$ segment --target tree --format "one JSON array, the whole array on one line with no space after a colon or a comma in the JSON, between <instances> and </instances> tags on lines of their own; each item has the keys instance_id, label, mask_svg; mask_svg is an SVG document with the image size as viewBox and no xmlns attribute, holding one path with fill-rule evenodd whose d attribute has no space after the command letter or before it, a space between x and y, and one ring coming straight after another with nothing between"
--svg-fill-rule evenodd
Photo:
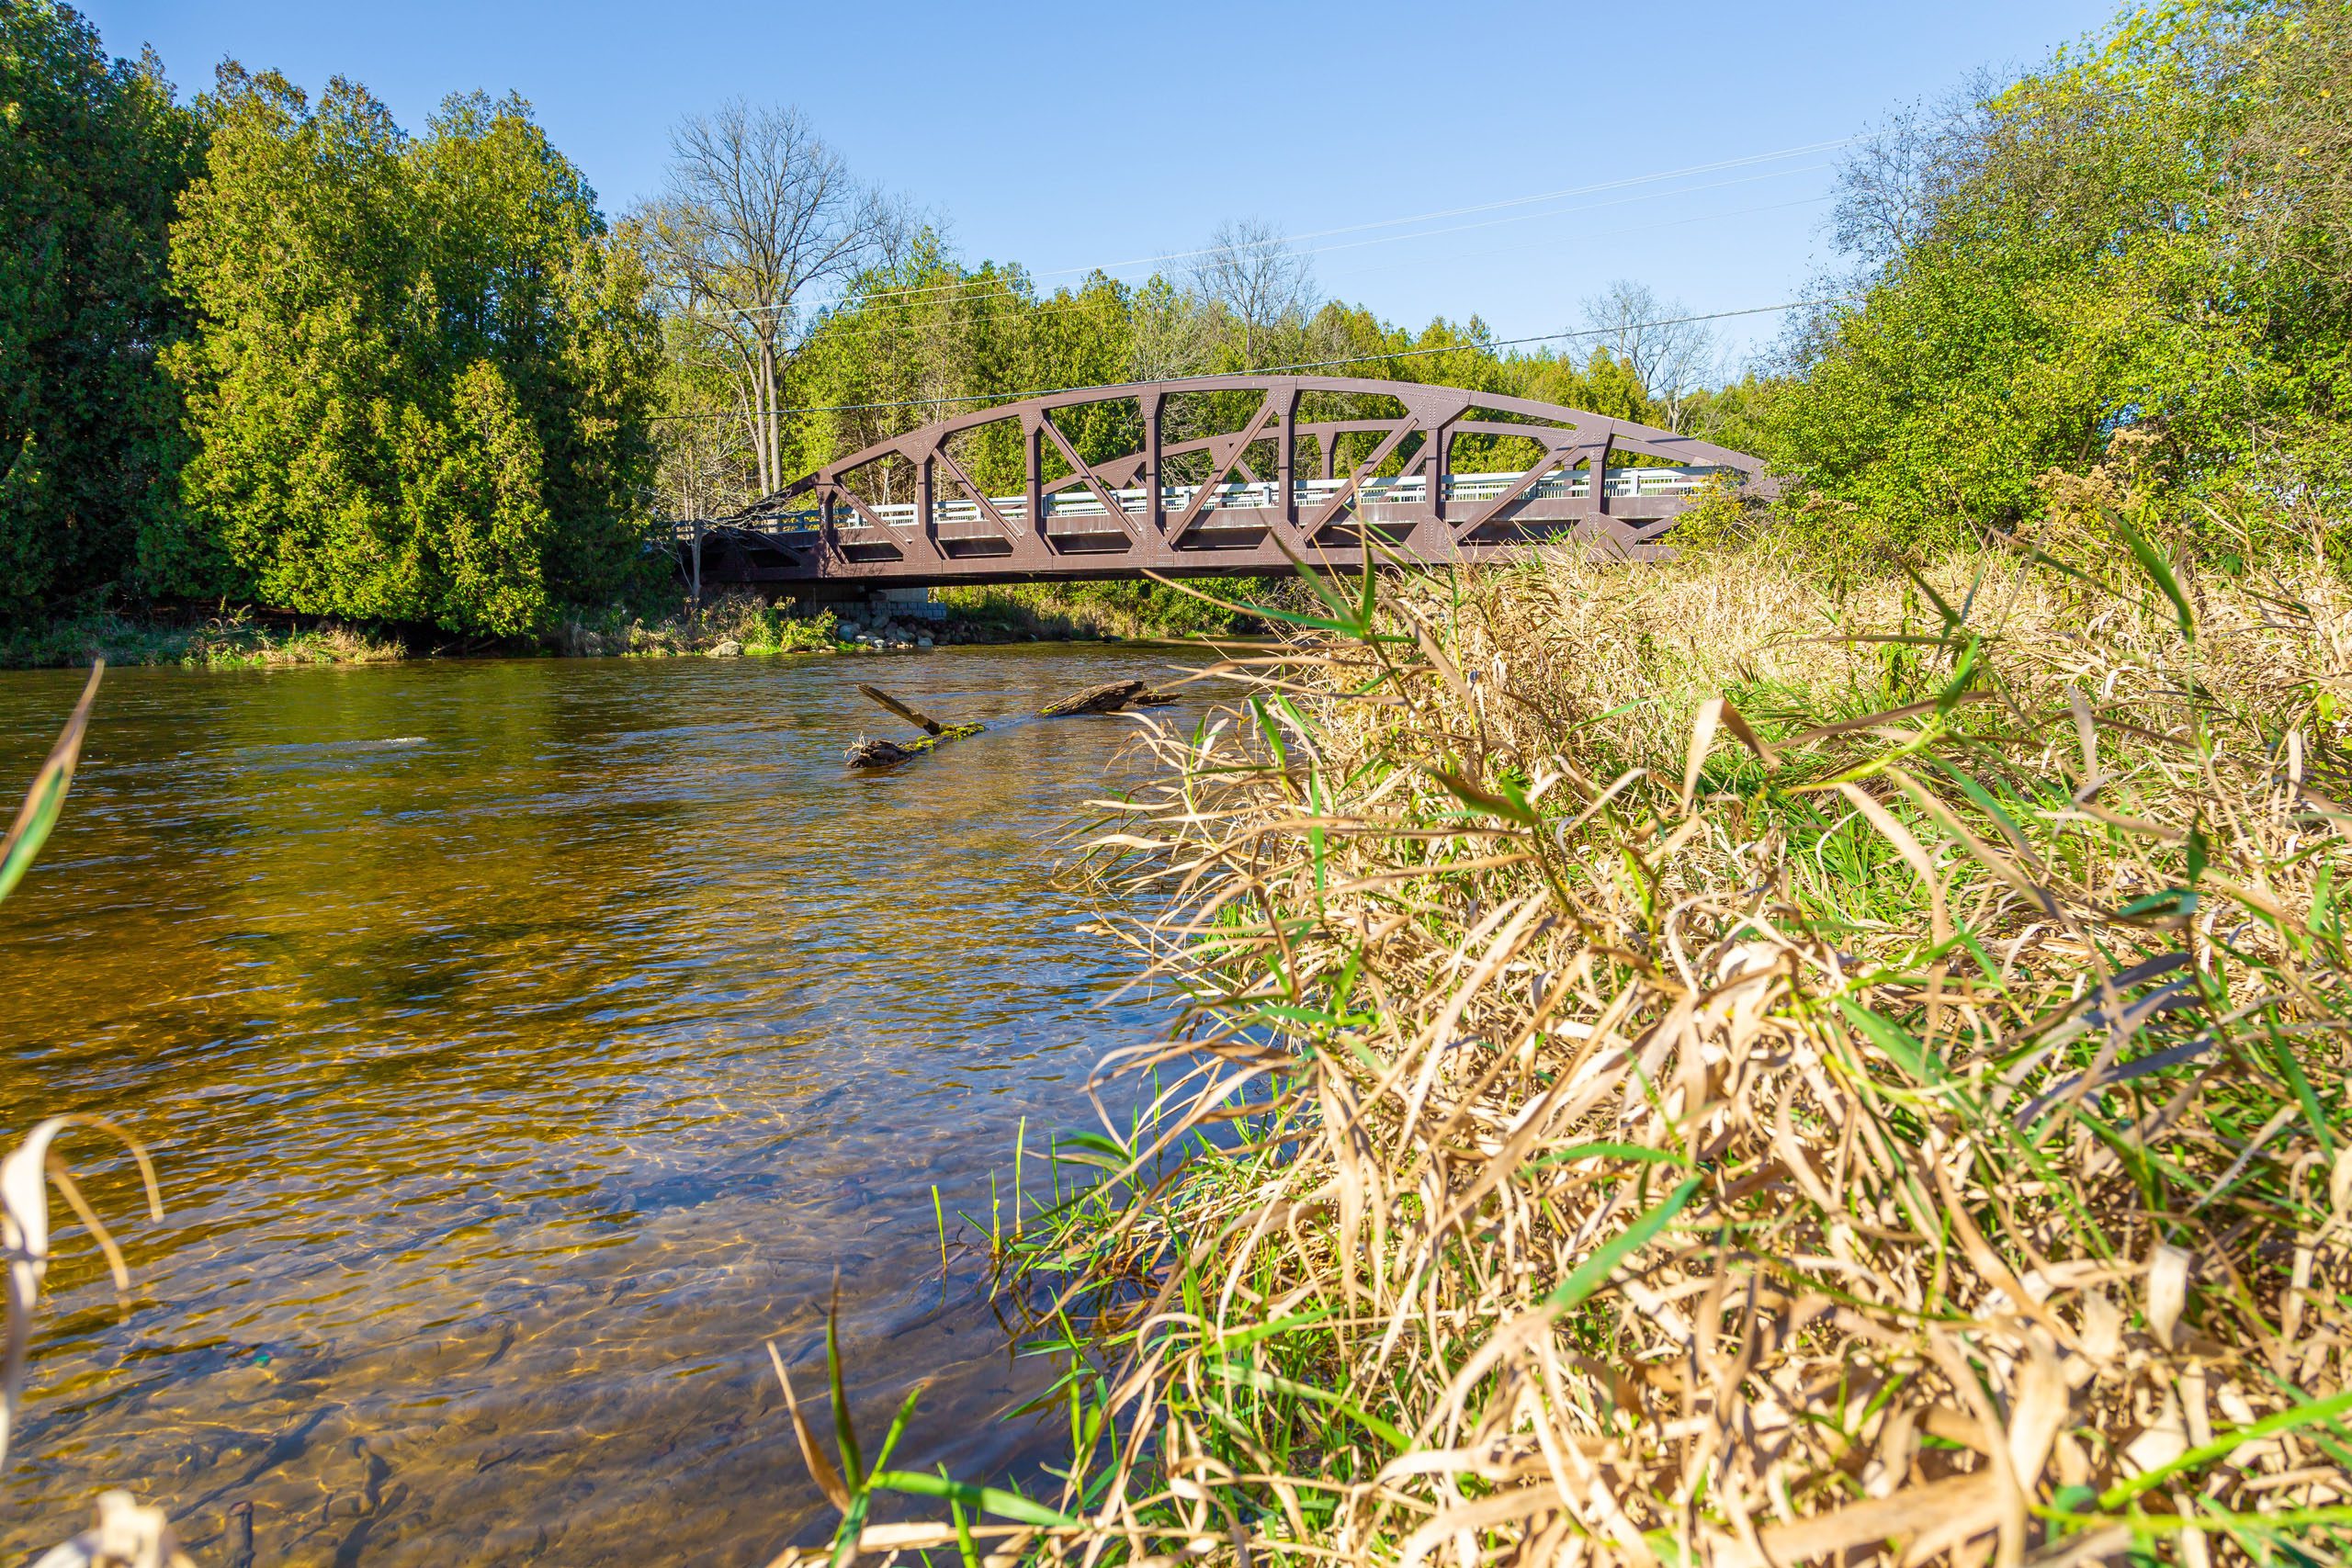
<instances>
[{"instance_id":1,"label":"tree","mask_svg":"<svg viewBox=\"0 0 2352 1568\"><path fill-rule=\"evenodd\" d=\"M2258 24L2250 41L2249 121L2232 147L2229 192L2233 226L2246 237L2254 272L2278 286L2270 292L2274 340L2342 344L2352 339L2352 7L2310 4L2290 7ZM2350 387L2325 394L2339 408Z\"/></svg>"},{"instance_id":2,"label":"tree","mask_svg":"<svg viewBox=\"0 0 2352 1568\"><path fill-rule=\"evenodd\" d=\"M1657 404L1666 427L1679 433L1692 396L1705 385L1713 368L1714 337L1703 322L1689 320L1693 312L1679 299L1661 300L1646 284L1621 278L1584 301L1582 314L1587 329L1598 342L1592 353L1608 356L1617 368L1629 372L1647 400ZM1602 378L1597 369L1587 372L1595 381Z\"/></svg>"},{"instance_id":3,"label":"tree","mask_svg":"<svg viewBox=\"0 0 2352 1568\"><path fill-rule=\"evenodd\" d=\"M732 403L747 432L763 494L786 483L781 390L789 365L819 316L808 294L829 285L844 285L877 260L903 218L876 190L854 179L845 162L794 108L758 107L738 99L681 123L673 134L673 159L665 193L642 215L649 260L671 312L693 324L702 350L726 365Z\"/></svg>"},{"instance_id":4,"label":"tree","mask_svg":"<svg viewBox=\"0 0 2352 1568\"><path fill-rule=\"evenodd\" d=\"M197 319L196 332L164 356L184 398L194 451L183 473L185 502L259 598L289 609L508 636L537 630L558 604L605 601L641 567L652 453L646 422L659 342L629 248L611 243L586 186L515 99L452 98L415 141L364 89L337 77L316 104L281 77L230 65L202 106L211 133L203 175L189 188L172 234L174 285Z\"/></svg>"},{"instance_id":5,"label":"tree","mask_svg":"<svg viewBox=\"0 0 2352 1568\"><path fill-rule=\"evenodd\" d=\"M1934 102L1920 98L1897 108L1860 138L1840 160L1834 180L1830 236L1838 250L1864 270L1864 282L1928 237L1939 211L1961 185L1981 170L1993 124L1991 103L1999 89L1990 73L1981 69Z\"/></svg>"},{"instance_id":6,"label":"tree","mask_svg":"<svg viewBox=\"0 0 2352 1568\"><path fill-rule=\"evenodd\" d=\"M1131 313L1132 356L1128 371L1130 378L1140 381L1164 380L1200 373L1206 369L1214 352L1215 323L1198 296L1179 288L1157 272L1135 295Z\"/></svg>"},{"instance_id":7,"label":"tree","mask_svg":"<svg viewBox=\"0 0 2352 1568\"><path fill-rule=\"evenodd\" d=\"M1278 332L1286 328L1295 333L1303 328L1317 299L1309 262L1286 242L1279 229L1260 220L1235 220L1219 224L1208 246L1192 260L1192 286L1200 298L1227 313L1239 332L1240 370L1255 370L1272 362L1264 354Z\"/></svg>"},{"instance_id":8,"label":"tree","mask_svg":"<svg viewBox=\"0 0 2352 1568\"><path fill-rule=\"evenodd\" d=\"M724 379L698 351L692 325L671 316L663 321L663 353L656 399L657 491L663 514L687 522L720 517L758 498L748 478L752 457L743 423L723 411Z\"/></svg>"},{"instance_id":9,"label":"tree","mask_svg":"<svg viewBox=\"0 0 2352 1568\"><path fill-rule=\"evenodd\" d=\"M2256 530L2292 507L2340 534L2346 523L2343 453L2352 442L2352 268L2347 268L2352 114L2340 84L2352 70L2352 24L2336 0L2280 0L2216 7L2176 0L2132 14L2082 50L2067 50L1984 102L1979 130L1937 141L1914 187L1925 194L1900 250L1863 270L1863 296L1800 335L1791 380L1765 389L1747 415L1762 452L1799 484L1798 517L1836 523L1817 542L1848 553L1897 547L1921 556L2010 530L2057 542L2084 509L2052 501L2089 492L2066 481L2124 462L2136 525L2165 533L2169 547L2242 559Z\"/></svg>"},{"instance_id":10,"label":"tree","mask_svg":"<svg viewBox=\"0 0 2352 1568\"><path fill-rule=\"evenodd\" d=\"M156 369L156 351L181 333L184 320L166 290L168 219L200 144L193 118L176 107L156 61L108 61L95 32L74 10L48 0L0 3L0 618L23 618L55 599L127 580L150 591L172 587L185 552L171 479L180 450L171 387Z\"/></svg>"},{"instance_id":11,"label":"tree","mask_svg":"<svg viewBox=\"0 0 2352 1568\"><path fill-rule=\"evenodd\" d=\"M1866 268L1863 299L1831 312L1802 341L1796 378L1762 397L1753 417L1766 455L1800 483L1801 515L1834 520L1838 548L1935 552L1985 534L2040 527L2061 476L2086 474L2128 431L2140 521L2193 542L2230 496L2254 491L2267 517L2279 495L2314 496L2307 477L2275 469L2275 454L2291 446L2340 453L2346 441L2345 148L2352 146L2337 84L2352 63L2341 6L2332 0L2216 7L2181 0L2133 13L2086 49L2064 52L1987 101L1972 130L1926 138L1900 220L1846 222L1867 265L1888 235L1900 246Z\"/></svg>"}]
</instances>

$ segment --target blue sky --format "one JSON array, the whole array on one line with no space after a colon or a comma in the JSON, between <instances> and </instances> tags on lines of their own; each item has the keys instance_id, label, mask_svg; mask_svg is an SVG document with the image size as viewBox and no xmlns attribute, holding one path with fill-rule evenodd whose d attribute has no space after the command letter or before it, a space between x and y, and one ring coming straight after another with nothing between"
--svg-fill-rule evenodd
<instances>
[{"instance_id":1,"label":"blue sky","mask_svg":"<svg viewBox=\"0 0 2352 1568\"><path fill-rule=\"evenodd\" d=\"M1634 276L1701 310L1731 310L1795 299L1818 254L1833 148L1902 100L1939 92L1974 66L2028 66L2113 14L2108 0L1981 0L1973 5L1244 5L702 4L339 3L335 0L90 0L84 8L116 53L153 43L184 94L206 85L220 59L277 68L312 89L338 72L366 84L413 129L452 90L519 91L616 214L658 186L672 123L729 95L798 104L860 172L944 218L963 254L1022 262L1049 287L1097 265L1139 279L1158 258L1195 247L1228 216L1271 220L1310 249L1321 289L1408 324L1477 312L1506 338L1574 325L1579 299L1613 277ZM1732 345L1770 338L1772 317L1721 323Z\"/></svg>"}]
</instances>

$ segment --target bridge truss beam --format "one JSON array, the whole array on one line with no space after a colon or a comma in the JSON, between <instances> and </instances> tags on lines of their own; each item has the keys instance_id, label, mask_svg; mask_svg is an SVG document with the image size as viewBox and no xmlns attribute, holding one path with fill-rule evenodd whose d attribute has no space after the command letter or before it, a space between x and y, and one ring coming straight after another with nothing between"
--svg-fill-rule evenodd
<instances>
[{"instance_id":1,"label":"bridge truss beam","mask_svg":"<svg viewBox=\"0 0 2352 1568\"><path fill-rule=\"evenodd\" d=\"M732 517L695 528L701 582L778 588L826 582L911 586L1056 579L1283 573L1299 560L1337 565L1359 558L1367 534L1396 558L1430 564L1487 559L1563 543L1645 558L1712 475L1748 487L1762 482L1758 458L1684 435L1564 406L1442 386L1343 378L1234 376L1111 386L1063 392L947 417L830 463ZM956 449L1001 424L1016 438L1025 480L1020 496L989 495ZM1107 460L1084 457L1072 418L1105 416L1136 434L1136 449ZM1454 448L1468 439L1493 452L1504 439L1534 456L1506 472L1458 473ZM1618 465L1631 455L1666 461L1669 469ZM1313 443L1316 472L1302 474L1301 443ZM1181 429L1168 440L1177 400L1182 400ZM1375 400L1402 411L1365 414Z\"/></svg>"}]
</instances>

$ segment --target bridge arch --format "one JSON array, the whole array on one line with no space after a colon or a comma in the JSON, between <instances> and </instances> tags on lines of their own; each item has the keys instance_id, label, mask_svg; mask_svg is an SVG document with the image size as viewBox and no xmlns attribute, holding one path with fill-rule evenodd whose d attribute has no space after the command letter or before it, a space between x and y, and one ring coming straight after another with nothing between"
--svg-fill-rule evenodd
<instances>
[{"instance_id":1,"label":"bridge arch","mask_svg":"<svg viewBox=\"0 0 2352 1568\"><path fill-rule=\"evenodd\" d=\"M716 526L707 577L763 585L837 581L883 586L1102 577L1284 572L1297 561L1342 563L1358 556L1367 535L1401 558L1434 563L1479 559L1555 543L1645 556L1711 478L1757 483L1763 466L1753 457L1694 438L1561 405L1441 385L1293 375L1196 378L1067 390L948 416L834 460ZM1082 456L1106 440L1134 447L1111 457Z\"/></svg>"}]
</instances>

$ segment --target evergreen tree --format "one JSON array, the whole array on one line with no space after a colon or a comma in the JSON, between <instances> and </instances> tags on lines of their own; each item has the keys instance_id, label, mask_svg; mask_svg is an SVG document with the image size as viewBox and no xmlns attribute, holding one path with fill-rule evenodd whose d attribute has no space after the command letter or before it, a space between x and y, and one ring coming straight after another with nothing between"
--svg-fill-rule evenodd
<instances>
[{"instance_id":1,"label":"evergreen tree","mask_svg":"<svg viewBox=\"0 0 2352 1568\"><path fill-rule=\"evenodd\" d=\"M106 58L96 32L71 8L42 0L0 2L0 618L20 619L60 599L122 580L144 589L168 588L187 564L172 484L178 445L175 399L156 366L156 351L179 333L182 321L165 288L169 215L197 152L197 131L151 59L136 65Z\"/></svg>"},{"instance_id":2,"label":"evergreen tree","mask_svg":"<svg viewBox=\"0 0 2352 1568\"><path fill-rule=\"evenodd\" d=\"M186 469L185 498L264 602L303 611L510 636L539 627L557 604L607 599L642 564L652 457L647 420L659 342L628 249L611 243L580 174L551 147L521 102L455 97L414 141L361 87L335 78L314 107L284 78L228 66L205 103L209 154L173 233L174 283L197 315L197 332L166 360L184 392L194 452Z\"/></svg>"}]
</instances>

